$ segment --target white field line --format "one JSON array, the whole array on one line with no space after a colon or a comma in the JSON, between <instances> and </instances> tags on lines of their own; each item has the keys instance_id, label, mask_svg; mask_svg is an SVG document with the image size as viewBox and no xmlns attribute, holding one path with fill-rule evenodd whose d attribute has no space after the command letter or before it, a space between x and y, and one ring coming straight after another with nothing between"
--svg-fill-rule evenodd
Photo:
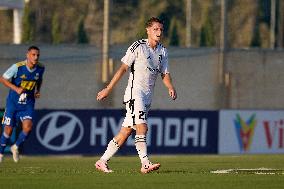
<instances>
[{"instance_id":1,"label":"white field line","mask_svg":"<svg viewBox=\"0 0 284 189\"><path fill-rule=\"evenodd\" d=\"M224 169L220 170L210 171L210 173L217 174L231 174L229 173L235 174L239 174L244 171L247 172L248 172L261 175L270 175L279 174L284 174L284 171L283 171L279 169L275 169L267 168L262 167L264 168L245 169ZM280 172L282 171L282 173Z\"/></svg>"}]
</instances>

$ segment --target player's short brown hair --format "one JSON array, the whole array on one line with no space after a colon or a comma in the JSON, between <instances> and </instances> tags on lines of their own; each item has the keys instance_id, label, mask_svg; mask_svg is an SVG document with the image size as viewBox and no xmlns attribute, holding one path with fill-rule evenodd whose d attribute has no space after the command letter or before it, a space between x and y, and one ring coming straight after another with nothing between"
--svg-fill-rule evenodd
<instances>
[{"instance_id":1,"label":"player's short brown hair","mask_svg":"<svg viewBox=\"0 0 284 189\"><path fill-rule=\"evenodd\" d=\"M155 21L156 22L162 24L163 24L163 21L160 19L156 17L151 17L146 23L146 28L151 27Z\"/></svg>"}]
</instances>

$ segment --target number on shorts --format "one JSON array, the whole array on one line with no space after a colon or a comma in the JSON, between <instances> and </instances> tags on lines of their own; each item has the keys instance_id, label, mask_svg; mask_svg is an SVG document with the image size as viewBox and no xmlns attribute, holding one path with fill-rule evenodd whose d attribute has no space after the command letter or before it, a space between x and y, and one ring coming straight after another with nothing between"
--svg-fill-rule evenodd
<instances>
[{"instance_id":1,"label":"number on shorts","mask_svg":"<svg viewBox=\"0 0 284 189\"><path fill-rule=\"evenodd\" d=\"M3 124L6 125L10 125L11 120L12 119L8 117L4 117L4 121Z\"/></svg>"},{"instance_id":2,"label":"number on shorts","mask_svg":"<svg viewBox=\"0 0 284 189\"><path fill-rule=\"evenodd\" d=\"M139 111L139 119L146 120L146 112L142 111Z\"/></svg>"}]
</instances>

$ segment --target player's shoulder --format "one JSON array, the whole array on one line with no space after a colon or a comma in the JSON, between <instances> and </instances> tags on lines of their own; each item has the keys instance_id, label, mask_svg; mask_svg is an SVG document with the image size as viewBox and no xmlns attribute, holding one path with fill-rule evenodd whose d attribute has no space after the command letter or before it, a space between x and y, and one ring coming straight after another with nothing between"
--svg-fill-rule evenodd
<instances>
[{"instance_id":1,"label":"player's shoulder","mask_svg":"<svg viewBox=\"0 0 284 189\"><path fill-rule=\"evenodd\" d=\"M129 48L131 52L134 52L138 47L142 45L146 45L147 42L146 39L141 39L139 40L138 40L132 43Z\"/></svg>"},{"instance_id":2,"label":"player's shoulder","mask_svg":"<svg viewBox=\"0 0 284 189\"><path fill-rule=\"evenodd\" d=\"M166 55L168 54L168 50L167 49L163 44L159 43L158 46L158 47L163 54Z\"/></svg>"},{"instance_id":3,"label":"player's shoulder","mask_svg":"<svg viewBox=\"0 0 284 189\"><path fill-rule=\"evenodd\" d=\"M38 62L37 65L38 67L44 69L45 68L44 64L43 64L40 62Z\"/></svg>"},{"instance_id":4,"label":"player's shoulder","mask_svg":"<svg viewBox=\"0 0 284 189\"><path fill-rule=\"evenodd\" d=\"M163 50L167 51L167 49L162 43L158 43L158 47L162 49Z\"/></svg>"},{"instance_id":5,"label":"player's shoulder","mask_svg":"<svg viewBox=\"0 0 284 189\"><path fill-rule=\"evenodd\" d=\"M26 61L22 61L15 63L16 67L21 67L26 65Z\"/></svg>"}]
</instances>

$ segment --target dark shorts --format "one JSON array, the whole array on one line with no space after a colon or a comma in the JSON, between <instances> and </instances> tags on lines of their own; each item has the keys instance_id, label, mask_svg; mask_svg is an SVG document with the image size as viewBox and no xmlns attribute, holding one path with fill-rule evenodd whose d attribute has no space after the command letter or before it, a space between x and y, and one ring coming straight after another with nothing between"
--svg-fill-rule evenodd
<instances>
[{"instance_id":1,"label":"dark shorts","mask_svg":"<svg viewBox=\"0 0 284 189\"><path fill-rule=\"evenodd\" d=\"M15 105L7 103L7 104L4 115L3 116L2 124L7 126L16 127L18 122L21 121L28 119L33 120L34 116L34 105L32 104L30 105L26 104L26 105L21 107L17 107L17 105Z\"/></svg>"}]
</instances>

